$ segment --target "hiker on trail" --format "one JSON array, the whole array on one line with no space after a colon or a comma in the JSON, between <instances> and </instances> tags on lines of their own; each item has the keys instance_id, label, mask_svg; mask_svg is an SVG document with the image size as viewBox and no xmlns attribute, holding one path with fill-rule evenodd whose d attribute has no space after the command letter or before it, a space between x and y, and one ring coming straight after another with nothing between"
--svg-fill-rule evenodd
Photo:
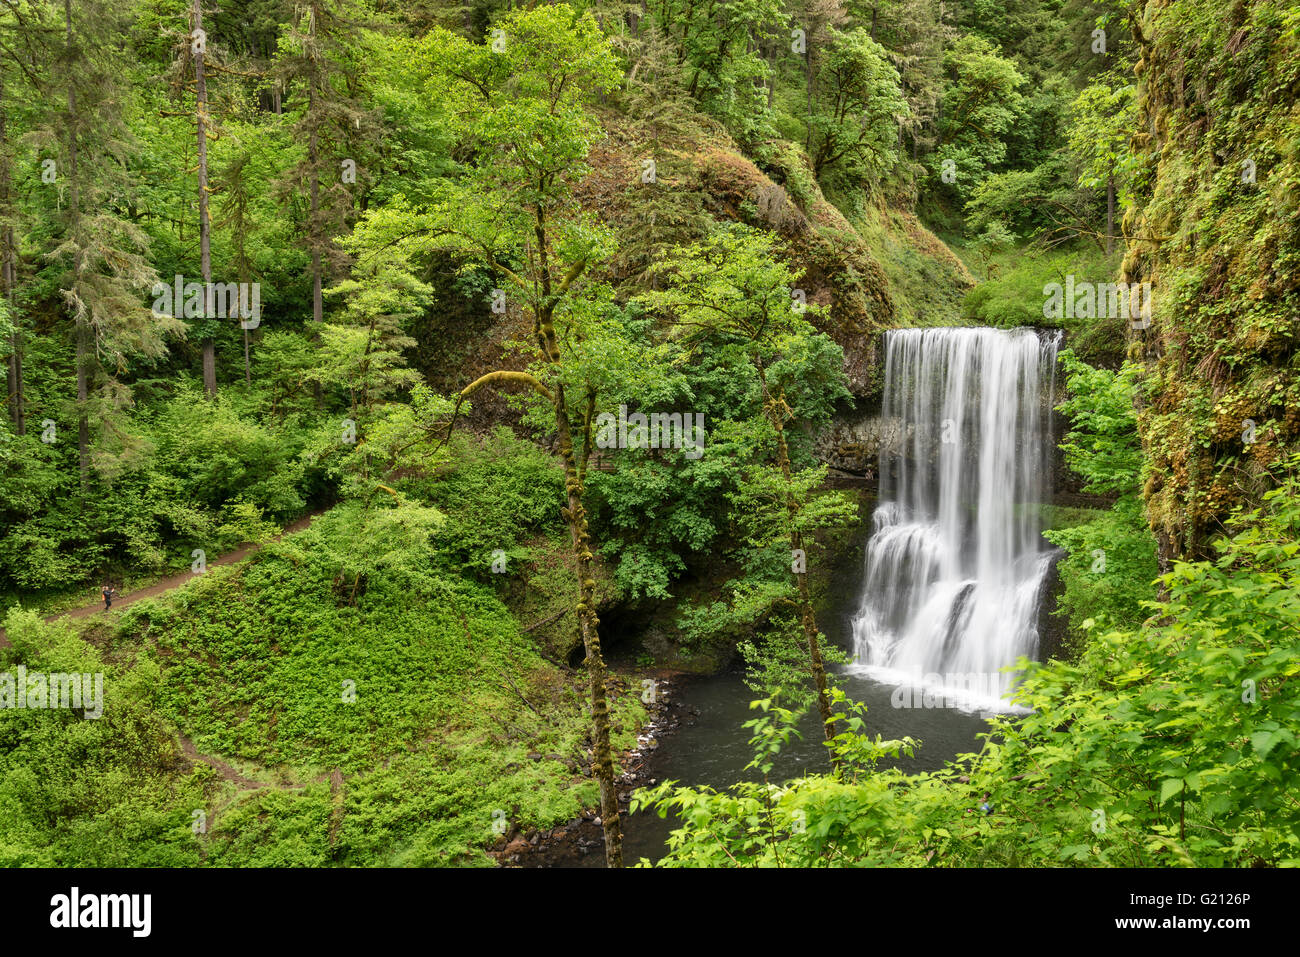
<instances>
[{"instance_id":1,"label":"hiker on trail","mask_svg":"<svg viewBox=\"0 0 1300 957\"><path fill-rule=\"evenodd\" d=\"M105 585L102 589L102 593L105 604L104 612L111 610L112 599L118 592L110 585Z\"/></svg>"},{"instance_id":2,"label":"hiker on trail","mask_svg":"<svg viewBox=\"0 0 1300 957\"><path fill-rule=\"evenodd\" d=\"M987 815L992 813L992 807L989 801L990 796L988 792L984 792L983 801L980 805L979 809Z\"/></svg>"}]
</instances>

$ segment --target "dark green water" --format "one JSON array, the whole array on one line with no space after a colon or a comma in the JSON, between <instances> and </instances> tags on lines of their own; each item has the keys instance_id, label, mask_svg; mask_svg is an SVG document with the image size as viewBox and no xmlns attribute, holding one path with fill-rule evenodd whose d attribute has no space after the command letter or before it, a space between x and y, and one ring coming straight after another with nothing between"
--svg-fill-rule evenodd
<instances>
[{"instance_id":1,"label":"dark green water","mask_svg":"<svg viewBox=\"0 0 1300 957\"><path fill-rule=\"evenodd\" d=\"M746 686L740 673L732 673L709 677L682 679L675 691L683 724L667 737L646 765L651 778L720 789L740 780L762 780L758 772L744 770L752 758L744 723L757 715L748 704L758 696ZM840 672L836 681L853 699L867 704L868 733L889 739L909 735L922 741L913 758L881 763L913 771L935 770L958 754L978 749L977 735L988 726L979 716L948 708L904 709L890 706L892 688L867 677ZM799 726L801 737L792 740L776 761L772 777L783 780L830 769L815 710L805 714ZM675 822L660 819L652 812L641 812L626 819L624 850L628 864L643 857L654 861L663 856L665 842Z\"/></svg>"},{"instance_id":2,"label":"dark green water","mask_svg":"<svg viewBox=\"0 0 1300 957\"><path fill-rule=\"evenodd\" d=\"M749 703L761 696L746 686L740 667L714 676L684 676L673 679L668 702L680 726L664 736L645 762L647 779L723 789L741 780L761 780L759 773L745 769L753 757L744 724L759 714ZM835 682L853 699L866 705L868 733L888 739L910 736L921 742L913 757L880 763L882 767L894 766L917 772L938 769L958 754L978 750L982 742L976 736L989 727L980 716L951 708L894 708L890 702L894 688L847 665L835 671ZM863 522L856 546L843 554L829 585L830 598L819 615L819 625L829 641L852 653L852 620L859 610L863 558L869 523ZM777 758L771 777L778 781L829 770L829 762L814 708L804 715L799 727L800 733ZM655 862L665 854L665 841L677 822L643 811L624 818L624 857L628 865L644 858ZM598 849L562 866L604 866L603 854ZM862 513L868 516L875 501L863 501ZM623 645L624 655L633 649Z\"/></svg>"}]
</instances>

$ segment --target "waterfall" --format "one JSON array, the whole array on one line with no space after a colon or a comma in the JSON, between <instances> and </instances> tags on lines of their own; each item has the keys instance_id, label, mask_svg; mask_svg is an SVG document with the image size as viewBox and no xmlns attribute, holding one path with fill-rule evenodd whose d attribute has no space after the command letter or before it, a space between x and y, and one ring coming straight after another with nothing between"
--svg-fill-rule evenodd
<instances>
[{"instance_id":1,"label":"waterfall","mask_svg":"<svg viewBox=\"0 0 1300 957\"><path fill-rule=\"evenodd\" d=\"M1053 442L1050 429L1059 333L1042 336L1030 329L941 328L897 330L887 333L879 498L867 551L862 605L853 623L855 661L870 674L898 686L924 689L926 708L934 700L965 709L1013 710L1005 699L1014 677L999 671L1022 655L1035 658L1038 648L1037 618L1041 591L1054 554L1040 536L1038 511Z\"/></svg>"}]
</instances>

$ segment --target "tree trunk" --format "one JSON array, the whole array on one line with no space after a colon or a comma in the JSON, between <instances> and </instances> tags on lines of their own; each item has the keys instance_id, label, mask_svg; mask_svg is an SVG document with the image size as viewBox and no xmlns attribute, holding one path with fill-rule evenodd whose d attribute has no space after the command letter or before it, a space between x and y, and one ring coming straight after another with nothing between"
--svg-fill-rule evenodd
<instances>
[{"instance_id":1,"label":"tree trunk","mask_svg":"<svg viewBox=\"0 0 1300 957\"><path fill-rule=\"evenodd\" d=\"M1107 215L1106 238L1106 252L1108 256L1113 253L1114 245L1115 192L1115 180L1112 172L1107 181Z\"/></svg>"},{"instance_id":2,"label":"tree trunk","mask_svg":"<svg viewBox=\"0 0 1300 957\"><path fill-rule=\"evenodd\" d=\"M608 868L623 867L621 823L614 777L604 660L601 652L595 604L595 584L592 567L593 556L583 500L583 490L587 460L590 450L590 414L585 418L583 438L583 459L580 467L576 456L563 383L556 379L553 399L559 445L565 468L567 507L565 511L575 555L578 589L577 617L586 655L593 722L593 757L601 795L601 816ZM535 210L535 231L543 299L535 306L536 332L544 360L558 366L561 354L553 322L554 302L546 220L542 210Z\"/></svg>"},{"instance_id":3,"label":"tree trunk","mask_svg":"<svg viewBox=\"0 0 1300 957\"><path fill-rule=\"evenodd\" d=\"M837 729L830 705L824 665L818 638L819 633L805 569L803 573L794 573L800 596L801 622L808 647L814 680L817 690L818 709L821 717L825 739L829 741L835 737ZM791 534L791 549L803 552L802 534L796 531ZM783 472L789 480L789 466L788 459L784 461Z\"/></svg>"},{"instance_id":4,"label":"tree trunk","mask_svg":"<svg viewBox=\"0 0 1300 957\"><path fill-rule=\"evenodd\" d=\"M89 429L87 407L89 392L89 329L85 323L77 322L76 327L76 378L78 413L78 444L80 480L83 491L88 487L89 469Z\"/></svg>"},{"instance_id":5,"label":"tree trunk","mask_svg":"<svg viewBox=\"0 0 1300 957\"><path fill-rule=\"evenodd\" d=\"M198 194L201 270L205 293L205 319L210 322L213 318L214 306L212 290L207 142L207 96L203 45L195 45L193 49L196 84L196 113L198 176ZM215 397L217 390L215 359L215 340L211 335L202 339L202 363L204 387L208 397ZM194 31L203 31L201 0L193 0L192 15Z\"/></svg>"},{"instance_id":6,"label":"tree trunk","mask_svg":"<svg viewBox=\"0 0 1300 957\"><path fill-rule=\"evenodd\" d=\"M607 866L615 869L623 867L621 823L613 772L613 758L610 740L610 721L606 690L605 667L601 651L595 607L595 586L592 569L593 556L583 500L583 482L578 472L563 385L558 383L555 387L556 424L566 477L567 515L577 567L579 601L577 607L578 620L585 650L592 709L594 762L600 787L601 819L605 840Z\"/></svg>"},{"instance_id":7,"label":"tree trunk","mask_svg":"<svg viewBox=\"0 0 1300 957\"><path fill-rule=\"evenodd\" d=\"M81 488L85 490L89 483L89 430L87 404L89 395L90 329L86 321L74 317L76 348L76 373L77 395L79 472ZM80 208L77 131L77 113L75 87L69 77L67 97L69 116L69 236L77 246L74 254L73 285L79 285L83 266L82 239L79 233ZM66 40L70 54L73 46L73 34L71 0L64 0Z\"/></svg>"},{"instance_id":8,"label":"tree trunk","mask_svg":"<svg viewBox=\"0 0 1300 957\"><path fill-rule=\"evenodd\" d=\"M313 282L313 321L319 323L323 321L322 265L321 244L324 240L319 234L320 185L319 180L319 150L317 121L314 115L317 96L317 83L316 68L314 62L309 84L308 114L311 124L308 146L308 162L310 170L310 208L309 235L312 248L311 263ZM313 13L311 24L311 36L316 35L316 18Z\"/></svg>"},{"instance_id":9,"label":"tree trunk","mask_svg":"<svg viewBox=\"0 0 1300 957\"><path fill-rule=\"evenodd\" d=\"M805 148L806 152L811 153L812 149L813 121L814 87L812 51L812 44L809 38L805 34L805 66L806 74L807 130Z\"/></svg>"},{"instance_id":10,"label":"tree trunk","mask_svg":"<svg viewBox=\"0 0 1300 957\"><path fill-rule=\"evenodd\" d=\"M22 350L23 346L16 309L12 309L14 328L11 338L11 354L8 360L7 377L9 410L17 435L22 436L26 434L26 421L23 385ZM6 225L3 232L3 295L13 307L16 284L16 266L15 231L11 225Z\"/></svg>"},{"instance_id":11,"label":"tree trunk","mask_svg":"<svg viewBox=\"0 0 1300 957\"><path fill-rule=\"evenodd\" d=\"M792 473L783 424L784 397L772 398L769 393L764 369L759 362L758 367L764 405L777 439L778 462L783 478L786 491L786 505L792 561L792 573L796 581L800 598L800 619L810 657L811 669L817 691L818 709L821 717L825 739L829 741L836 735L836 724L830 705L824 663L820 649L817 625L806 570L806 553L801 533L795 527L799 506L792 489ZM795 551L804 557L803 572L794 571L793 558Z\"/></svg>"},{"instance_id":12,"label":"tree trunk","mask_svg":"<svg viewBox=\"0 0 1300 957\"><path fill-rule=\"evenodd\" d=\"M313 323L323 324L323 294L322 273L323 265L321 247L323 241L319 221L320 197L318 119L315 115L318 87L316 63L313 59L308 85L308 99L307 114L310 124L308 151L310 206L308 229L309 244L311 249L312 297ZM323 407L324 393L320 380L315 380L312 389L317 408ZM317 10L313 7L311 13L310 34L313 38L313 48L317 29ZM312 339L319 339L319 332L313 332Z\"/></svg>"},{"instance_id":13,"label":"tree trunk","mask_svg":"<svg viewBox=\"0 0 1300 957\"><path fill-rule=\"evenodd\" d=\"M593 757L601 795L601 816L608 868L623 867L621 822L614 778L605 666L601 651L595 603L595 584L592 567L593 556L583 500L586 460L590 447L590 417L584 427L584 459L580 470L576 456L563 383L557 381L554 390L557 435L566 473L566 519L569 525L576 562L578 590L577 617L586 655L593 724ZM553 322L553 304L537 308L537 332L545 360L558 365L561 356ZM539 215L536 227L544 295L549 304L552 290L544 220Z\"/></svg>"},{"instance_id":14,"label":"tree trunk","mask_svg":"<svg viewBox=\"0 0 1300 957\"><path fill-rule=\"evenodd\" d=\"M3 285L2 293L12 308L16 284L16 236L12 221L11 199L12 161L7 149L7 113L4 106L4 78L0 75L0 165L0 209L4 210L5 224L0 235L0 279ZM22 345L16 309L11 308L14 324L11 340L11 352L7 364L7 406L17 434L21 436L25 434L25 424L22 365Z\"/></svg>"}]
</instances>

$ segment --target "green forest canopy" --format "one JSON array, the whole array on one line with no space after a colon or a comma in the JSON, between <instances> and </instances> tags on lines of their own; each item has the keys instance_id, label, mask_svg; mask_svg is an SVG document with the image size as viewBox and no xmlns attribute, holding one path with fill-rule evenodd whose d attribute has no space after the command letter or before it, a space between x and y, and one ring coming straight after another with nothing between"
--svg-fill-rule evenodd
<instances>
[{"instance_id":1,"label":"green forest canopy","mask_svg":"<svg viewBox=\"0 0 1300 957\"><path fill-rule=\"evenodd\" d=\"M625 675L604 673L599 617L635 608L669 633L673 664L707 669L741 648L766 705L753 727L760 763L814 698L826 709L833 772L714 793L667 788L636 798L682 816L667 864L1296 864L1300 821L1286 783L1296 771L1296 468L1300 419L1297 169L1300 11L1272 0L1133 5L1115 0L827 0L539 4L264 0L220 9L197 0L0 0L0 348L7 384L0 434L0 665L108 674L106 720L7 709L0 718L0 863L56 865L486 863L482 849L601 805L607 842L617 843L616 767L646 715ZM875 769L914 743L883 741L825 676L816 611L827 567L864 503L827 483L830 424L879 400L878 333L915 324L1060 325L1068 335L1065 458L1085 490L1114 504L1055 522L1070 659L1034 667L1024 687L1032 718L995 723L980 753L929 776ZM591 426L602 414L688 408L707 422L707 450L596 447ZM1155 305L1148 317L1043 309L1047 286L1146 282ZM41 620L95 596L193 570L196 582L100 620ZM267 545L245 564L201 570L246 541ZM328 510L305 534L269 541L295 519ZM984 791L1007 816L966 814Z\"/></svg>"}]
</instances>

